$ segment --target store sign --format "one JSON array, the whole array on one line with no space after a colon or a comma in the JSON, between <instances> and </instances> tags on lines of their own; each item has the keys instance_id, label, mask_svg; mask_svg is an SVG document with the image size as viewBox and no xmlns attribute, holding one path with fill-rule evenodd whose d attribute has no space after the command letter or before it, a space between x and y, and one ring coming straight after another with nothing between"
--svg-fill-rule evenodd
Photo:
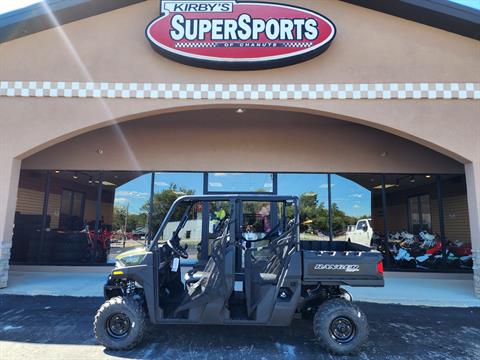
<instances>
[{"instance_id":1,"label":"store sign","mask_svg":"<svg viewBox=\"0 0 480 360\"><path fill-rule=\"evenodd\" d=\"M271 68L289 65L311 59L326 50L335 36L336 30L334 24L324 16L313 11L294 6L272 3L222 0L212 1L199 0L193 1L161 0L161 16L152 21L147 27L146 36L155 50L170 59L191 65L219 69L242 70Z\"/></svg>"}]
</instances>

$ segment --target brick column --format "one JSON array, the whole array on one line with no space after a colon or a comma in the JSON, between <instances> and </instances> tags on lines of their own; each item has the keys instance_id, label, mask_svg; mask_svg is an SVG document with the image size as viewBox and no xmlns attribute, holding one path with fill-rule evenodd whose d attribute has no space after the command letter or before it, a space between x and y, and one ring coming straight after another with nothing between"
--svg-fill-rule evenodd
<instances>
[{"instance_id":1,"label":"brick column","mask_svg":"<svg viewBox=\"0 0 480 360\"><path fill-rule=\"evenodd\" d=\"M20 161L3 155L7 152L4 152L0 158L0 288L7 287L10 252L12 241L15 207L16 209L16 200L20 170Z\"/></svg>"},{"instance_id":2,"label":"brick column","mask_svg":"<svg viewBox=\"0 0 480 360\"><path fill-rule=\"evenodd\" d=\"M473 259L474 285L474 292L476 296L480 298L480 159L476 159L475 163L470 163L465 165L469 214L472 247Z\"/></svg>"}]
</instances>

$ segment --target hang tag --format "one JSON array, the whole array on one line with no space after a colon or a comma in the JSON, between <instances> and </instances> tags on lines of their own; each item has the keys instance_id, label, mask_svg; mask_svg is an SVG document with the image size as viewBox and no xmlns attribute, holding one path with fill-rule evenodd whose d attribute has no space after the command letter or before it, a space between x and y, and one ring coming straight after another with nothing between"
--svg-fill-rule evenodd
<instances>
[{"instance_id":1,"label":"hang tag","mask_svg":"<svg viewBox=\"0 0 480 360\"><path fill-rule=\"evenodd\" d=\"M180 261L179 258L175 257L176 258L173 258L171 266L171 271L173 272L177 272L177 269L178 271Z\"/></svg>"}]
</instances>

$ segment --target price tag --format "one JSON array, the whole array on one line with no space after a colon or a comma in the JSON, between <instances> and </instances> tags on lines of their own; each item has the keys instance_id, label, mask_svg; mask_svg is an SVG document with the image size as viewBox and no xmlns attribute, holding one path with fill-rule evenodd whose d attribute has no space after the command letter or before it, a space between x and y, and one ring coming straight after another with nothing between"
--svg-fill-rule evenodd
<instances>
[{"instance_id":1,"label":"price tag","mask_svg":"<svg viewBox=\"0 0 480 360\"><path fill-rule=\"evenodd\" d=\"M177 272L177 269L178 271L180 261L178 257L174 257L171 266L171 271L173 272Z\"/></svg>"}]
</instances>

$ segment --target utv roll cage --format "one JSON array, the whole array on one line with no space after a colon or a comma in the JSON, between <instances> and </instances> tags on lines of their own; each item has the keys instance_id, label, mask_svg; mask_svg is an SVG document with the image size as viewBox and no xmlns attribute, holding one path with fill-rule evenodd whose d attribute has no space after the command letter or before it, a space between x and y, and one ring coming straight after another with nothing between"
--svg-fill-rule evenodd
<instances>
[{"instance_id":1,"label":"utv roll cage","mask_svg":"<svg viewBox=\"0 0 480 360\"><path fill-rule=\"evenodd\" d=\"M172 215L177 209L179 205L187 202L191 203L185 210L177 230L181 229L181 225L190 211L193 204L197 202L206 202L227 201L231 202L240 201L254 201L277 202L294 202L294 217L293 217L295 224L299 224L299 198L296 196L287 196L264 194L250 194L246 195L230 194L223 195L187 195L177 198L173 203L163 220L158 230L152 240L148 248L149 252L153 250L157 247L159 239ZM296 236L296 246L299 246L299 236Z\"/></svg>"}]
</instances>

